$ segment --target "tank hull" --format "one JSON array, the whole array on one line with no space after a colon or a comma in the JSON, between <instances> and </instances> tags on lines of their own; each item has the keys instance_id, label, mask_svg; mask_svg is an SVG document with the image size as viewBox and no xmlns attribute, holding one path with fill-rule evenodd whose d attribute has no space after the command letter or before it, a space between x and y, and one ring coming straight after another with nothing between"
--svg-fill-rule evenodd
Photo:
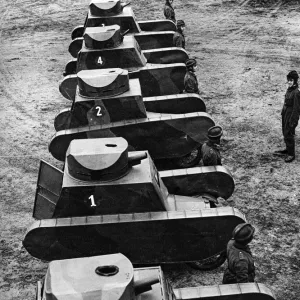
<instances>
[{"instance_id":1,"label":"tank hull","mask_svg":"<svg viewBox=\"0 0 300 300\"><path fill-rule=\"evenodd\" d=\"M203 194L212 195L217 198L221 197L225 199L229 198L232 194L234 190L234 181L229 171L224 166L216 166L214 167L198 167L178 170L160 171L159 174L163 182L170 193L176 195L188 196L203 195ZM40 161L40 165L33 214L33 218L40 220L53 218L57 204L61 194L63 178L63 172L44 161ZM83 199L79 193L77 198Z\"/></svg>"},{"instance_id":2,"label":"tank hull","mask_svg":"<svg viewBox=\"0 0 300 300\"><path fill-rule=\"evenodd\" d=\"M146 50L164 48L173 47L173 38L174 32L170 31L167 31L163 32L146 32L133 34L138 43L141 49L142 50ZM73 39L70 44L68 48L68 50L72 57L76 58L83 45L83 37L78 37L74 39Z\"/></svg>"},{"instance_id":3,"label":"tank hull","mask_svg":"<svg viewBox=\"0 0 300 300\"><path fill-rule=\"evenodd\" d=\"M118 99L116 96L115 98L87 99L78 103L75 99L71 109L64 109L54 118L54 129L57 131L81 127L89 125L102 125L104 120L102 115L100 119L97 116L99 108L101 108L101 114L106 114L106 120L113 122L122 121L120 120L146 117L141 112L140 115L136 113L133 114L131 107L128 106L126 98ZM198 112L205 112L206 108L205 104L198 94L178 94L174 95L153 97L147 97L143 98L143 101L146 111L158 113L171 114L182 114ZM130 109L131 113L124 114L128 108ZM77 94L76 99L82 97Z\"/></svg>"},{"instance_id":4,"label":"tank hull","mask_svg":"<svg viewBox=\"0 0 300 300\"><path fill-rule=\"evenodd\" d=\"M114 215L53 219L38 221L33 224L27 233L23 242L24 246L31 255L37 258L49 261L53 260L109 254L120 252L127 256L134 263L140 264L169 263L182 262L200 260L210 257L224 250L228 241L231 237L231 233L235 226L246 221L244 216L236 209L228 207L220 208L189 211L178 211L143 213L134 214Z\"/></svg>"},{"instance_id":5,"label":"tank hull","mask_svg":"<svg viewBox=\"0 0 300 300\"><path fill-rule=\"evenodd\" d=\"M153 97L169 95L180 94L184 89L184 77L186 73L186 68L184 64L180 63L174 64L167 64L147 65L144 67L138 68L134 70L129 68L129 79L139 79L141 87L142 95L144 97ZM76 96L77 82L77 75L69 75L62 80L59 85L59 91L65 98L69 100L74 101Z\"/></svg>"},{"instance_id":6,"label":"tank hull","mask_svg":"<svg viewBox=\"0 0 300 300\"><path fill-rule=\"evenodd\" d=\"M117 67L125 69L143 67L143 66L137 56L136 60L134 53L131 49L119 49L118 48L114 49L92 50L86 51L80 51L78 56L73 56L78 58L77 63L77 72L84 70L96 69L111 68ZM148 50L142 50L142 54L144 55L147 60L147 64L167 64L184 63L188 59L188 55L186 51L182 48L174 47L169 47L167 48L163 48ZM99 57L101 57L101 63L99 63Z\"/></svg>"}]
</instances>

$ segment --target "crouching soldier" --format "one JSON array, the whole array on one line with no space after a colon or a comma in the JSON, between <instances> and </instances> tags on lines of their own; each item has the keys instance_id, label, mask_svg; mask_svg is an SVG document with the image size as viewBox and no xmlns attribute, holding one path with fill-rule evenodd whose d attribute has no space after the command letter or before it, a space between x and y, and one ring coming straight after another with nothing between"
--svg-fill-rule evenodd
<instances>
[{"instance_id":1,"label":"crouching soldier","mask_svg":"<svg viewBox=\"0 0 300 300\"><path fill-rule=\"evenodd\" d=\"M220 140L223 133L222 128L223 127L218 126L214 126L210 128L209 128L207 133L208 141L204 142L201 148L202 157L203 165L206 166L222 165L221 161L221 157L219 149L220 147Z\"/></svg>"},{"instance_id":2,"label":"crouching soldier","mask_svg":"<svg viewBox=\"0 0 300 300\"><path fill-rule=\"evenodd\" d=\"M255 275L255 271L254 260L252 254L248 245L252 240L254 235L255 229L251 224L247 223L244 223L237 225L233 231L233 238L228 242L227 247L227 260L228 264L227 268L224 273L223 280L223 284L243 283L254 282Z\"/></svg>"},{"instance_id":3,"label":"crouching soldier","mask_svg":"<svg viewBox=\"0 0 300 300\"><path fill-rule=\"evenodd\" d=\"M176 25L177 29L177 33L176 31L173 37L173 46L176 47L180 47L185 49L185 39L184 35L185 23L183 20L178 20Z\"/></svg>"},{"instance_id":4,"label":"crouching soldier","mask_svg":"<svg viewBox=\"0 0 300 300\"><path fill-rule=\"evenodd\" d=\"M185 63L186 65L186 73L184 79L184 84L185 92L188 93L199 93L198 81L196 75L195 76L195 71L197 67L197 63L195 59L187 59Z\"/></svg>"},{"instance_id":5,"label":"crouching soldier","mask_svg":"<svg viewBox=\"0 0 300 300\"><path fill-rule=\"evenodd\" d=\"M175 13L174 8L172 6L173 0L166 0L164 8L164 14L165 18L172 21L176 24Z\"/></svg>"}]
</instances>

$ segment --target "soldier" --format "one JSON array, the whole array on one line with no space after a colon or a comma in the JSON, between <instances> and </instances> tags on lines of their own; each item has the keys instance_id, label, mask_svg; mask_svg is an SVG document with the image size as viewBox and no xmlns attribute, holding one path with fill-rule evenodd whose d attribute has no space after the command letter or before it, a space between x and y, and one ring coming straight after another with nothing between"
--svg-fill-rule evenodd
<instances>
[{"instance_id":1,"label":"soldier","mask_svg":"<svg viewBox=\"0 0 300 300\"><path fill-rule=\"evenodd\" d=\"M255 275L255 271L254 260L248 244L252 241L255 230L253 226L248 223L243 223L238 225L237 225L233 231L233 238L228 242L227 247L227 260L228 264L227 268L224 273L223 280L223 284L244 283L250 282L254 282Z\"/></svg>"},{"instance_id":2,"label":"soldier","mask_svg":"<svg viewBox=\"0 0 300 300\"><path fill-rule=\"evenodd\" d=\"M187 59L186 62L185 61L187 71L184 78L184 84L185 92L190 93L198 93L199 95L199 91L197 78L195 74L195 70L197 67L197 63L195 59Z\"/></svg>"},{"instance_id":3,"label":"soldier","mask_svg":"<svg viewBox=\"0 0 300 300\"><path fill-rule=\"evenodd\" d=\"M201 149L203 165L206 166L222 165L221 161L221 157L219 149L220 141L222 134L223 134L222 127L218 126L214 126L210 128L209 128L207 133L208 141L204 142Z\"/></svg>"},{"instance_id":4,"label":"soldier","mask_svg":"<svg viewBox=\"0 0 300 300\"><path fill-rule=\"evenodd\" d=\"M285 156L285 162L287 163L292 162L295 158L295 129L298 124L300 109L300 93L298 89L298 79L299 77L297 72L294 70L288 73L287 78L288 88L285 95L285 99L282 111L281 113L282 117L282 131L286 148L283 150L274 151L274 155L279 156Z\"/></svg>"},{"instance_id":5,"label":"soldier","mask_svg":"<svg viewBox=\"0 0 300 300\"><path fill-rule=\"evenodd\" d=\"M178 20L176 25L177 27L177 33L176 31L173 37L173 45L176 47L180 47L185 49L185 39L184 35L185 23L183 20Z\"/></svg>"},{"instance_id":6,"label":"soldier","mask_svg":"<svg viewBox=\"0 0 300 300\"><path fill-rule=\"evenodd\" d=\"M165 18L172 21L176 24L175 13L175 12L172 6L173 0L166 0L164 8L164 14Z\"/></svg>"}]
</instances>

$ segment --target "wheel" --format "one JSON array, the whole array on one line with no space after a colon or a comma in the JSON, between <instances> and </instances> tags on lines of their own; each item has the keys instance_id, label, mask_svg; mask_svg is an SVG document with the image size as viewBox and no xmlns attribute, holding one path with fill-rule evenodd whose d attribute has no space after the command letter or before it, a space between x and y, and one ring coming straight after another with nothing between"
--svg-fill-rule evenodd
<instances>
[{"instance_id":1,"label":"wheel","mask_svg":"<svg viewBox=\"0 0 300 300\"><path fill-rule=\"evenodd\" d=\"M198 164L201 158L201 152L200 148L197 148L193 150L193 151L186 155L182 157L174 159L173 161L177 168L189 168L194 166Z\"/></svg>"},{"instance_id":2,"label":"wheel","mask_svg":"<svg viewBox=\"0 0 300 300\"><path fill-rule=\"evenodd\" d=\"M212 270L217 268L223 264L225 262L226 258L226 252L225 250L220 253L207 259L199 261L188 262L187 265L188 265L194 269L201 270Z\"/></svg>"}]
</instances>

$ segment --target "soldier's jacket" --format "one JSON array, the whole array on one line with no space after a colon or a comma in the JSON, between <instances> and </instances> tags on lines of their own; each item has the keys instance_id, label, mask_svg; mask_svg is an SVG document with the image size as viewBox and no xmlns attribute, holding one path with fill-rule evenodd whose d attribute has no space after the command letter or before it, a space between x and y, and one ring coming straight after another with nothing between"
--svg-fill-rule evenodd
<instances>
[{"instance_id":1,"label":"soldier's jacket","mask_svg":"<svg viewBox=\"0 0 300 300\"><path fill-rule=\"evenodd\" d=\"M185 49L185 39L184 35L180 32L176 31L173 37L173 46L176 47L180 47Z\"/></svg>"},{"instance_id":2,"label":"soldier's jacket","mask_svg":"<svg viewBox=\"0 0 300 300\"><path fill-rule=\"evenodd\" d=\"M206 166L222 165L221 160L221 156L219 150L215 144L209 141L205 142L204 142L201 149L203 165Z\"/></svg>"},{"instance_id":3,"label":"soldier's jacket","mask_svg":"<svg viewBox=\"0 0 300 300\"><path fill-rule=\"evenodd\" d=\"M244 246L239 244L233 240L230 240L227 245L227 256L228 266L224 273L223 280L223 284L241 283L254 282L255 275L255 271L254 260L252 254L248 245Z\"/></svg>"},{"instance_id":4,"label":"soldier's jacket","mask_svg":"<svg viewBox=\"0 0 300 300\"><path fill-rule=\"evenodd\" d=\"M282 111L282 113L281 113L284 118L284 126L287 127L292 127L296 125L297 125L299 119L300 109L300 93L298 89L298 85L294 85L296 86L290 87L288 88L286 93L285 95L285 99Z\"/></svg>"},{"instance_id":5,"label":"soldier's jacket","mask_svg":"<svg viewBox=\"0 0 300 300\"><path fill-rule=\"evenodd\" d=\"M192 72L188 70L187 71L184 78L184 87L186 92L189 93L199 93L198 83L196 75Z\"/></svg>"},{"instance_id":6,"label":"soldier's jacket","mask_svg":"<svg viewBox=\"0 0 300 300\"><path fill-rule=\"evenodd\" d=\"M175 14L175 12L173 8L170 4L166 3L164 9L164 14L165 18L170 20L174 22L175 23L176 23Z\"/></svg>"}]
</instances>

